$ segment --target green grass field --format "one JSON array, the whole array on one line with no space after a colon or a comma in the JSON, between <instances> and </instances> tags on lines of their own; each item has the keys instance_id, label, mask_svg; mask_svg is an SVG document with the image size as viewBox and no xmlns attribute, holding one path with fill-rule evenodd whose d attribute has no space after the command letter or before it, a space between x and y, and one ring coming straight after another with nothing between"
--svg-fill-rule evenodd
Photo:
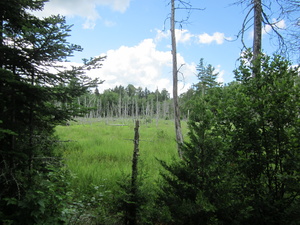
<instances>
[{"instance_id":1,"label":"green grass field","mask_svg":"<svg viewBox=\"0 0 300 225\"><path fill-rule=\"evenodd\" d=\"M73 122L68 126L58 126L55 131L61 141L68 141L66 142L61 142L60 147L67 167L76 178L72 181L72 186L78 190L83 191L90 185L99 186L105 186L107 190L112 189L116 186L116 182L122 180L122 177L131 174L131 164L133 149L134 126L135 124L133 120L120 120L92 119L88 120L82 120L78 122ZM139 129L140 137L139 171L147 177L146 182L153 183L159 178L159 174L161 167L157 159L168 161L179 158L178 157L175 139L174 122L170 120L159 120L157 124L155 120L150 123L141 120ZM183 134L187 134L187 127L185 122L182 122Z\"/></svg>"}]
</instances>

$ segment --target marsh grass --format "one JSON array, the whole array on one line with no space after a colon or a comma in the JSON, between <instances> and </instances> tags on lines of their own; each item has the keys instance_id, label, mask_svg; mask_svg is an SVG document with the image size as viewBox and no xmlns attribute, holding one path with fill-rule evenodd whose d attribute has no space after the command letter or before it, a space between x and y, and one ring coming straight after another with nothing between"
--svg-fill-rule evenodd
<instances>
[{"instance_id":1,"label":"marsh grass","mask_svg":"<svg viewBox=\"0 0 300 225\"><path fill-rule=\"evenodd\" d=\"M107 120L95 119L93 120L81 120L77 122L73 122L68 126L57 126L56 133L62 141L59 148L65 160L66 166L76 178L72 182L71 186L83 194L90 186L103 187L105 191L116 189L118 181L131 174L131 164L133 148L134 124L134 120ZM154 185L159 176L161 167L157 159L167 161L178 158L175 139L174 122L167 120L161 120L158 122L146 123L146 121L141 121L139 130L140 134L140 148L139 166L140 174L144 174L146 178L145 182L150 185ZM187 132L186 123L182 123L184 135Z\"/></svg>"}]
</instances>

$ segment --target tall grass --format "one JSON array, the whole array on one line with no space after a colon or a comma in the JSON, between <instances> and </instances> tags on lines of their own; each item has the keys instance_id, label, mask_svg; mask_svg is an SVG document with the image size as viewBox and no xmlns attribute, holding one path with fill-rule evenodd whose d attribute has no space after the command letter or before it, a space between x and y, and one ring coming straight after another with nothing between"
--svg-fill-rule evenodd
<instances>
[{"instance_id":1,"label":"tall grass","mask_svg":"<svg viewBox=\"0 0 300 225\"><path fill-rule=\"evenodd\" d=\"M131 164L133 148L134 124L134 120L105 120L95 119L72 123L68 126L57 126L56 133L61 140L67 142L61 142L60 146L67 168L77 177L72 181L72 186L81 192L83 192L92 185L97 186L103 186L108 190L116 188L116 182L120 180L125 176L131 174ZM175 137L174 125L173 121L161 120L158 123L154 122L146 123L146 121L141 121L140 126L140 148L139 167L140 173L146 174L148 184L153 184L159 178L160 165L157 159L168 161L178 158ZM186 123L183 122L183 133L186 134Z\"/></svg>"}]
</instances>

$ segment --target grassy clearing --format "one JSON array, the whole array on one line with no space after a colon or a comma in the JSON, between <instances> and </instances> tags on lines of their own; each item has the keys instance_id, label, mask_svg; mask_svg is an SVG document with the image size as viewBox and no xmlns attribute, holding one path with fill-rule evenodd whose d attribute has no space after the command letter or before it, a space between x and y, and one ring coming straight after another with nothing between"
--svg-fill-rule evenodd
<instances>
[{"instance_id":1,"label":"grassy clearing","mask_svg":"<svg viewBox=\"0 0 300 225\"><path fill-rule=\"evenodd\" d=\"M77 190L84 191L89 185L100 186L105 186L107 190L116 187L116 182L120 180L125 176L131 173L131 163L133 148L134 124L134 120L105 120L95 119L73 123L69 126L57 126L56 133L62 141L71 141L69 142L62 142L61 149L67 166L73 174L77 177L72 184ZM148 123L141 121L140 128L140 159L139 163L140 171L148 177L146 182L153 183L159 176L160 166L157 159L168 161L178 158L175 139L174 122L172 121L160 120L157 125L156 122ZM187 133L186 123L183 121L183 133ZM127 126L116 126L122 124Z\"/></svg>"}]
</instances>

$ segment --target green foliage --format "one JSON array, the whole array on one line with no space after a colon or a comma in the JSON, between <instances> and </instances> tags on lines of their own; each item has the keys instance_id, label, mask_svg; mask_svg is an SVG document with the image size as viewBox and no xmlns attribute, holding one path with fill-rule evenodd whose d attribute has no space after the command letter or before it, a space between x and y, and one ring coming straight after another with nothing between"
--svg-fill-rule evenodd
<instances>
[{"instance_id":1,"label":"green foliage","mask_svg":"<svg viewBox=\"0 0 300 225\"><path fill-rule=\"evenodd\" d=\"M144 174L139 174L136 185L137 185L136 192L133 196L130 176L123 176L122 180L118 181L119 188L113 192L114 197L111 203L110 201L111 213L112 215L116 214L115 218L122 222L122 224L130 224L130 221L136 220L137 224L150 224L151 222L150 218L152 210L150 205L153 197L153 187L147 188L144 181L147 175ZM136 209L136 218L131 218L132 213L130 211L133 205Z\"/></svg>"},{"instance_id":2,"label":"green foliage","mask_svg":"<svg viewBox=\"0 0 300 225\"><path fill-rule=\"evenodd\" d=\"M128 175L131 171L132 148L133 148L132 138L134 125L131 119L124 120L94 119L80 119L79 117L78 122L71 122L70 126L57 126L56 132L60 139L67 141L61 143L59 151L63 153L63 158L65 158L67 167L75 177L71 182L70 187L73 193L72 197L74 204L71 204L72 224L96 224L96 222L103 224L119 224L124 220L126 212L126 204L128 204L129 198L130 183ZM159 176L160 165L157 159L170 162L173 158L177 158L176 143L174 140L174 125L172 121L159 120L157 126L154 122L150 124L140 123L140 145L138 189L138 198L139 208L138 217L141 224L150 224L157 216L155 200L157 189L157 180ZM92 198L99 199L99 205L90 202ZM186 123L183 121L183 131L187 133ZM123 124L128 126L110 126L114 124ZM100 187L95 191L94 186ZM101 194L101 199L97 198ZM89 208L89 204L94 206Z\"/></svg>"},{"instance_id":3,"label":"green foliage","mask_svg":"<svg viewBox=\"0 0 300 225\"><path fill-rule=\"evenodd\" d=\"M196 92L201 93L204 95L208 89L218 86L218 82L216 81L218 74L219 73L215 72L215 68L210 64L209 64L206 66L205 66L203 57L202 59L201 57L199 64L197 66L197 70L198 72L197 77L199 81L195 86Z\"/></svg>"},{"instance_id":4,"label":"green foliage","mask_svg":"<svg viewBox=\"0 0 300 225\"><path fill-rule=\"evenodd\" d=\"M215 70L215 69L211 64L205 65L204 60L205 59L201 58L196 68L198 72L197 77L199 82L193 85L193 87L189 89L186 93L184 93L180 96L181 102L180 107L181 105L181 110L185 115L189 115L191 108L195 108L192 106L194 104L195 100L201 96L202 96L206 95L211 88L219 87L219 83L216 81L218 74Z\"/></svg>"},{"instance_id":5,"label":"green foliage","mask_svg":"<svg viewBox=\"0 0 300 225\"><path fill-rule=\"evenodd\" d=\"M182 161L175 162L169 165L164 162L161 162L166 172L162 174L164 179L161 185L161 192L157 203L165 207L166 205L169 212L169 218L162 218L162 222L178 224L216 224L218 217L223 217L224 220L231 220L231 216L229 209L233 207L233 204L226 205L223 201L231 197L229 191L232 187L231 178L228 174L227 163L224 157L223 151L226 147L221 137L222 133L217 128L218 122L212 110L210 98L198 97L194 102L194 109L190 115L189 128L189 142L185 142L182 148L184 153ZM207 94L207 96L218 95L219 89L216 89L214 93Z\"/></svg>"},{"instance_id":6,"label":"green foliage","mask_svg":"<svg viewBox=\"0 0 300 225\"><path fill-rule=\"evenodd\" d=\"M75 224L73 225L82 224L106 224L105 219L106 211L108 211L107 207L104 206L104 199L108 193L105 189L105 185L95 185L91 183L86 185L86 191L84 194L79 188L73 187L70 188L70 201L65 210L66 214L66 220L67 224ZM70 180L74 180L78 181L78 178L74 177Z\"/></svg>"},{"instance_id":7,"label":"green foliage","mask_svg":"<svg viewBox=\"0 0 300 225\"><path fill-rule=\"evenodd\" d=\"M26 182L23 182L23 189L27 190L20 200L14 197L7 197L2 200L6 203L6 211L2 211L1 216L3 221L8 224L65 224L67 217L67 213L66 209L71 197L68 192L67 193L69 176L67 172L63 170L48 166L44 168L49 171L42 173L36 170L36 174L30 184L30 187L26 186ZM18 181L23 178L19 173Z\"/></svg>"},{"instance_id":8,"label":"green foliage","mask_svg":"<svg viewBox=\"0 0 300 225\"><path fill-rule=\"evenodd\" d=\"M298 211L300 206L299 185L300 162L299 109L300 95L298 73L298 68L292 68L289 62L278 56L270 57L261 55L259 63L250 64L249 58L242 59L240 68L235 72L240 83L233 83L228 86L210 89L204 97L197 97L193 99L189 124L189 135L190 141L183 144L184 159L170 164L162 163L166 171L163 175L160 198L158 202L169 216L162 218L162 222L176 224L299 224L299 218ZM253 70L257 71L255 78L251 78ZM255 68L260 65L260 69Z\"/></svg>"},{"instance_id":9,"label":"green foliage","mask_svg":"<svg viewBox=\"0 0 300 225\"><path fill-rule=\"evenodd\" d=\"M270 224L282 223L289 224L299 218L295 217L299 202L299 187L298 187L300 167L299 142L300 138L298 130L299 126L299 103L300 97L299 92L298 73L297 68L292 68L289 62L284 60L277 55L273 58L266 56L261 56L260 61L261 68L259 73L256 73L255 79L250 78L253 70L253 66L244 66L240 69L243 73L243 77L241 88L241 93L235 107L231 113L230 117L232 125L235 127L232 138L231 154L237 157L234 161L236 168L242 175L239 181L242 185L240 192L246 199L247 204L251 207L254 213L244 220L248 223L258 222L261 223L267 222ZM239 76L239 71L235 72Z\"/></svg>"},{"instance_id":10,"label":"green foliage","mask_svg":"<svg viewBox=\"0 0 300 225\"><path fill-rule=\"evenodd\" d=\"M57 64L72 55L74 51L80 51L81 47L67 42L71 26L66 25L65 18L58 15L40 19L30 14L30 10L42 10L45 1L34 1L30 0L10 1L4 0L0 4L0 101L1 106L0 113L0 184L1 188L0 195L0 223L23 224L58 224L62 222L62 215L64 196L67 189L61 188L68 179L59 179L60 170L53 170L54 166L61 166L53 158L58 157L54 154L55 142L53 135L55 126L72 118L79 113L72 99L85 93L89 87L95 86L99 81L90 79L84 75L84 70L97 66L100 59L88 60L84 66L67 70Z\"/></svg>"}]
</instances>

